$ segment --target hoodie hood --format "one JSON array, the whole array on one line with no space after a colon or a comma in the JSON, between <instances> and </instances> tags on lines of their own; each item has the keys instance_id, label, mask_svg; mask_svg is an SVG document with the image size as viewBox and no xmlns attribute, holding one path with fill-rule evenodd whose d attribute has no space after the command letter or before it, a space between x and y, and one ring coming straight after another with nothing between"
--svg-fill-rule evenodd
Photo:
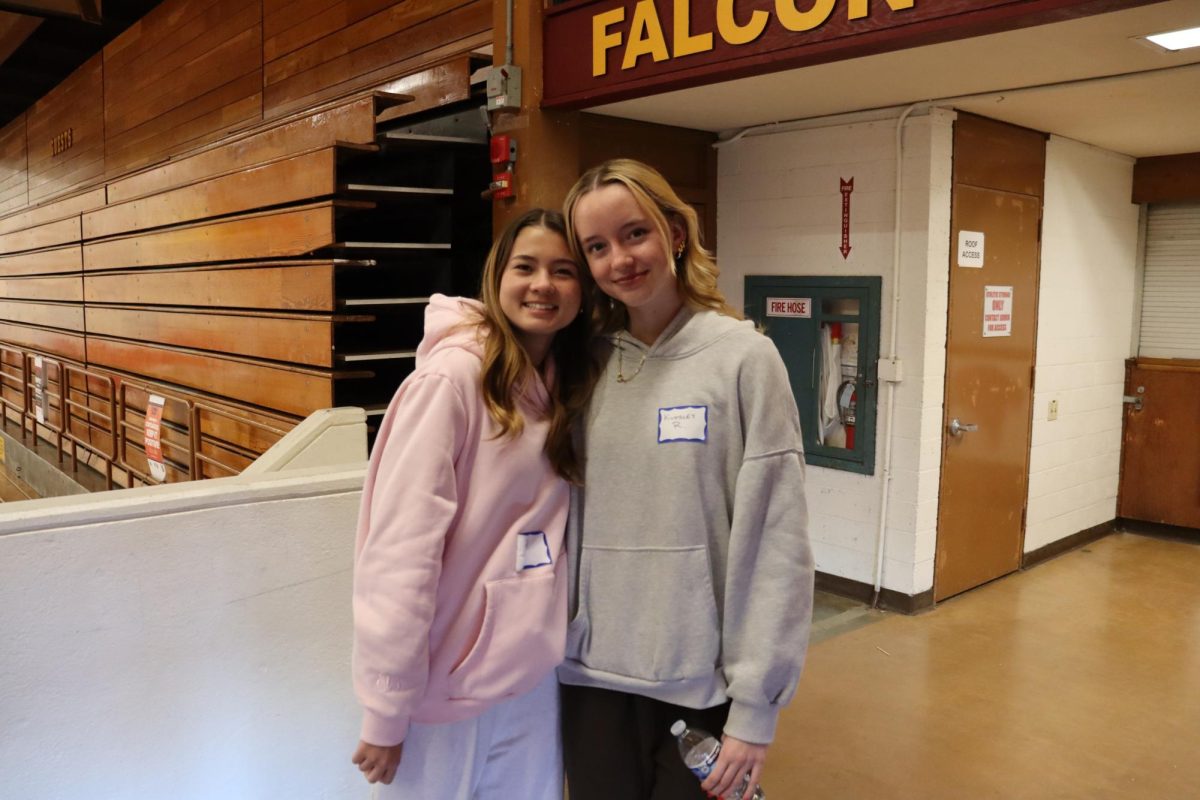
<instances>
[{"instance_id":1,"label":"hoodie hood","mask_svg":"<svg viewBox=\"0 0 1200 800\"><path fill-rule=\"evenodd\" d=\"M472 299L434 294L425 309L424 336L417 349L416 364L418 368L425 364L435 353L454 348L466 350L478 357L483 356L483 344L480 337L478 325L483 309L482 302Z\"/></svg>"},{"instance_id":2,"label":"hoodie hood","mask_svg":"<svg viewBox=\"0 0 1200 800\"><path fill-rule=\"evenodd\" d=\"M476 357L482 359L484 350L482 335L479 325L484 307L480 301L473 299L434 294L425 310L424 337L416 350L416 365L418 369L425 365L436 355L455 349L467 351ZM521 399L539 411L549 407L547 384L553 384L555 371L552 357L548 356L541 373L536 372L518 388Z\"/></svg>"},{"instance_id":3,"label":"hoodie hood","mask_svg":"<svg viewBox=\"0 0 1200 800\"><path fill-rule=\"evenodd\" d=\"M754 329L754 323L749 320L738 320L709 309L697 310L684 305L670 322L652 345L648 346L633 336L626 329L607 337L614 346L644 352L648 358L664 358L669 359L687 357L732 334Z\"/></svg>"}]
</instances>

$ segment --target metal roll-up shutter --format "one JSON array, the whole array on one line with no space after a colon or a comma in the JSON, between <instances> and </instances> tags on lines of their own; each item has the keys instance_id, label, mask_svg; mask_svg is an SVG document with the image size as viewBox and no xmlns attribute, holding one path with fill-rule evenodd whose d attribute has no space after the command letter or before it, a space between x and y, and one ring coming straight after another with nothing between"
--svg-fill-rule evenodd
<instances>
[{"instance_id":1,"label":"metal roll-up shutter","mask_svg":"<svg viewBox=\"0 0 1200 800\"><path fill-rule=\"evenodd\" d=\"M1147 217L1145 264L1140 331L1139 356L1163 358L1200 358L1200 203L1188 204L1150 205Z\"/></svg>"}]
</instances>

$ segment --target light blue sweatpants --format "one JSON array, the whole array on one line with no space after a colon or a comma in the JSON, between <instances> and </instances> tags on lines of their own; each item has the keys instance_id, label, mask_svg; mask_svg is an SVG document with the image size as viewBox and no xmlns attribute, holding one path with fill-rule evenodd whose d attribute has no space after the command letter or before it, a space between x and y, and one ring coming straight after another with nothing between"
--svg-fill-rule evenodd
<instances>
[{"instance_id":1,"label":"light blue sweatpants","mask_svg":"<svg viewBox=\"0 0 1200 800\"><path fill-rule=\"evenodd\" d=\"M411 724L397 773L391 785L374 785L372 799L376 800L563 800L562 750L559 717L559 688L553 669L534 689L524 695L496 705L477 718L455 723L437 724Z\"/></svg>"}]
</instances>

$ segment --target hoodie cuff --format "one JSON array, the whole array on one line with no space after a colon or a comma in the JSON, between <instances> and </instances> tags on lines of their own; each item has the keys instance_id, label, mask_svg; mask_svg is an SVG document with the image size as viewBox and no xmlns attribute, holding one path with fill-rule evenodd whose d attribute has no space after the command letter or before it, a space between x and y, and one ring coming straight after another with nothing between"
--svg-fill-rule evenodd
<instances>
[{"instance_id":1,"label":"hoodie cuff","mask_svg":"<svg viewBox=\"0 0 1200 800\"><path fill-rule=\"evenodd\" d=\"M390 747L403 742L407 735L409 727L409 718L399 720L387 719L366 711L364 713L360 736L361 741L381 747Z\"/></svg>"},{"instance_id":2,"label":"hoodie cuff","mask_svg":"<svg viewBox=\"0 0 1200 800\"><path fill-rule=\"evenodd\" d=\"M753 706L744 704L734 700L731 705L729 715L723 730L724 734L752 744L767 745L773 741L780 708L776 706Z\"/></svg>"}]
</instances>

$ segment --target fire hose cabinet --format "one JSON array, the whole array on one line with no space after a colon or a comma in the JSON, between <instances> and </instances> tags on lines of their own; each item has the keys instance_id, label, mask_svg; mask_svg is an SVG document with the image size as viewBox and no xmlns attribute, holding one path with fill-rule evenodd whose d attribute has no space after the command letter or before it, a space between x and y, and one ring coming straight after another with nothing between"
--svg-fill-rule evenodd
<instances>
[{"instance_id":1,"label":"fire hose cabinet","mask_svg":"<svg viewBox=\"0 0 1200 800\"><path fill-rule=\"evenodd\" d=\"M881 277L783 276L746 276L745 281L745 313L772 339L785 362L800 416L806 463L865 474L874 474L878 381Z\"/></svg>"}]
</instances>

